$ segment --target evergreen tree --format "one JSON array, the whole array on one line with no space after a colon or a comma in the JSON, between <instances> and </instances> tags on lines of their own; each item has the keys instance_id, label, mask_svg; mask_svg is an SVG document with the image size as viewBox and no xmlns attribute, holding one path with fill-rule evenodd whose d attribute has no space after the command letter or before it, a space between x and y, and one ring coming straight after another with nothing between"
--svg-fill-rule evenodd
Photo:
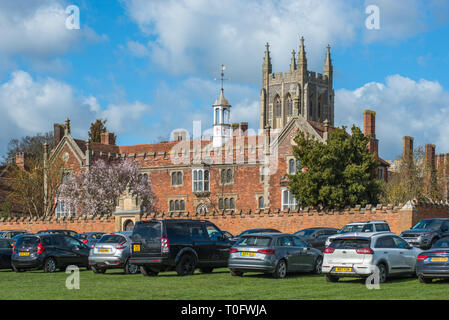
<instances>
[{"instance_id":1,"label":"evergreen tree","mask_svg":"<svg viewBox=\"0 0 449 320\"><path fill-rule=\"evenodd\" d=\"M95 122L91 123L90 129L88 133L89 139L93 142L101 142L101 134L107 132L106 124L107 120L101 120L97 119ZM114 134L114 141L116 137Z\"/></svg>"},{"instance_id":2,"label":"evergreen tree","mask_svg":"<svg viewBox=\"0 0 449 320\"><path fill-rule=\"evenodd\" d=\"M326 144L313 139L301 132L293 139L297 145L292 147L294 154L303 170L297 170L296 174L288 176L289 180L289 189L301 207L310 206L320 206L324 208L340 208L357 205L376 204L381 190L381 181L376 178L375 171L379 164L374 155L370 154L367 145L369 138L365 136L358 127L353 126L351 130L352 135L346 134L345 126L330 133Z\"/></svg>"}]
</instances>

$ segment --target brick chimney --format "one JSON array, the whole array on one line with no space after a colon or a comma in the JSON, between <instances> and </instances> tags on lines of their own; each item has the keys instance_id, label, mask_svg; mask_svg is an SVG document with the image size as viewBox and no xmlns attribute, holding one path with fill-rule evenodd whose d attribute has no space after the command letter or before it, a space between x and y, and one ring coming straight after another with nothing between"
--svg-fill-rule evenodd
<instances>
[{"instance_id":1,"label":"brick chimney","mask_svg":"<svg viewBox=\"0 0 449 320\"><path fill-rule=\"evenodd\" d=\"M370 140L368 144L368 149L371 154L376 153L378 156L378 140L376 139L375 130L375 112L370 110L365 110L364 113L364 135L366 136L370 136Z\"/></svg>"},{"instance_id":2,"label":"brick chimney","mask_svg":"<svg viewBox=\"0 0 449 320\"><path fill-rule=\"evenodd\" d=\"M240 126L241 135L245 136L247 135L248 127L248 122L242 122L241 121Z\"/></svg>"},{"instance_id":3,"label":"brick chimney","mask_svg":"<svg viewBox=\"0 0 449 320\"><path fill-rule=\"evenodd\" d=\"M409 136L404 136L403 139L403 150L402 157L403 159L412 160L413 158L413 146L414 138Z\"/></svg>"},{"instance_id":4,"label":"brick chimney","mask_svg":"<svg viewBox=\"0 0 449 320\"><path fill-rule=\"evenodd\" d=\"M55 123L54 126L54 146L56 147L62 139L64 137L64 133L65 129L63 125Z\"/></svg>"},{"instance_id":5,"label":"brick chimney","mask_svg":"<svg viewBox=\"0 0 449 320\"><path fill-rule=\"evenodd\" d=\"M425 153L424 162L426 171L425 174L426 181L426 186L427 192L431 190L432 186L435 182L436 159L435 154L435 145L433 144L426 144L425 147Z\"/></svg>"},{"instance_id":6,"label":"brick chimney","mask_svg":"<svg viewBox=\"0 0 449 320\"><path fill-rule=\"evenodd\" d=\"M231 127L232 129L232 136L240 136L240 124L238 123L232 123Z\"/></svg>"},{"instance_id":7,"label":"brick chimney","mask_svg":"<svg viewBox=\"0 0 449 320\"><path fill-rule=\"evenodd\" d=\"M101 142L102 144L111 145L115 145L115 139L114 134L109 132L104 132L106 133L101 133Z\"/></svg>"},{"instance_id":8,"label":"brick chimney","mask_svg":"<svg viewBox=\"0 0 449 320\"><path fill-rule=\"evenodd\" d=\"M17 154L16 152L15 162L17 167L24 169L25 165L25 154L22 152L18 152Z\"/></svg>"}]
</instances>

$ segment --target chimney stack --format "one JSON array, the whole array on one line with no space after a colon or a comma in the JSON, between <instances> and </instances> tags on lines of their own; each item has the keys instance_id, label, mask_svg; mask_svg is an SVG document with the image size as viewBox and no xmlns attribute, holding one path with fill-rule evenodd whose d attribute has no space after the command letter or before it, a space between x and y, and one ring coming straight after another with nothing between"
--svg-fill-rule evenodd
<instances>
[{"instance_id":1,"label":"chimney stack","mask_svg":"<svg viewBox=\"0 0 449 320\"><path fill-rule=\"evenodd\" d=\"M17 167L21 167L19 168L23 169L25 168L25 156L23 152L18 152L17 154L16 152L15 162Z\"/></svg>"},{"instance_id":2,"label":"chimney stack","mask_svg":"<svg viewBox=\"0 0 449 320\"><path fill-rule=\"evenodd\" d=\"M177 130L173 132L173 141L183 141L187 140L187 134L185 130Z\"/></svg>"},{"instance_id":3,"label":"chimney stack","mask_svg":"<svg viewBox=\"0 0 449 320\"><path fill-rule=\"evenodd\" d=\"M402 158L406 160L411 161L413 158L413 146L414 138L409 136L404 136L403 139L403 149Z\"/></svg>"},{"instance_id":4,"label":"chimney stack","mask_svg":"<svg viewBox=\"0 0 449 320\"><path fill-rule=\"evenodd\" d=\"M54 126L54 147L56 147L62 139L64 136L64 130L65 130L63 125L55 123Z\"/></svg>"},{"instance_id":5,"label":"chimney stack","mask_svg":"<svg viewBox=\"0 0 449 320\"><path fill-rule=\"evenodd\" d=\"M101 133L101 142L102 144L111 145L115 145L115 139L114 134L109 132L104 132L106 133Z\"/></svg>"},{"instance_id":6,"label":"chimney stack","mask_svg":"<svg viewBox=\"0 0 449 320\"><path fill-rule=\"evenodd\" d=\"M241 134L242 136L246 136L247 135L248 127L248 122L241 122L240 124L240 128Z\"/></svg>"},{"instance_id":7,"label":"chimney stack","mask_svg":"<svg viewBox=\"0 0 449 320\"><path fill-rule=\"evenodd\" d=\"M232 129L232 136L237 137L235 136L240 136L240 127L239 123L232 123L231 127Z\"/></svg>"},{"instance_id":8,"label":"chimney stack","mask_svg":"<svg viewBox=\"0 0 449 320\"><path fill-rule=\"evenodd\" d=\"M376 153L378 156L378 140L376 139L375 130L375 112L370 110L365 110L364 113L364 135L370 137L370 142L369 140L368 147L369 151L371 154Z\"/></svg>"}]
</instances>

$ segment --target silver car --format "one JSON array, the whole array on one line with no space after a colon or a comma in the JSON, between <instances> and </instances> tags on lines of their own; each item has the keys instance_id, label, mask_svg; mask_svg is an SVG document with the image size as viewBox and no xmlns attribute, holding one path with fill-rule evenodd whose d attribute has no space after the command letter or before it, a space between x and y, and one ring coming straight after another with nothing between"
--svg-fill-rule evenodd
<instances>
[{"instance_id":1,"label":"silver car","mask_svg":"<svg viewBox=\"0 0 449 320\"><path fill-rule=\"evenodd\" d=\"M323 257L320 251L311 247L308 243L293 235L280 233L259 233L242 236L230 250L230 255L228 261L228 266L233 276L242 276L244 272L257 272L270 273L276 278L284 278L288 272L306 271L320 273Z\"/></svg>"},{"instance_id":2,"label":"silver car","mask_svg":"<svg viewBox=\"0 0 449 320\"><path fill-rule=\"evenodd\" d=\"M330 282L336 282L341 277L359 277L364 278L369 276L374 273L378 274L380 283L385 282L388 276L404 274L410 276L415 274L416 262L417 257L422 250L410 246L405 240L393 233L389 232L376 232L372 233L350 233L334 238L329 247L325 249L322 267L322 273L325 274L326 280Z\"/></svg>"},{"instance_id":3,"label":"silver car","mask_svg":"<svg viewBox=\"0 0 449 320\"><path fill-rule=\"evenodd\" d=\"M131 264L129 260L130 254L130 248L132 231L124 231L122 232L104 234L99 240L91 249L89 255L89 265L94 273L105 273L107 269L118 268L124 268L124 272L128 274L134 274L139 272L138 266Z\"/></svg>"}]
</instances>

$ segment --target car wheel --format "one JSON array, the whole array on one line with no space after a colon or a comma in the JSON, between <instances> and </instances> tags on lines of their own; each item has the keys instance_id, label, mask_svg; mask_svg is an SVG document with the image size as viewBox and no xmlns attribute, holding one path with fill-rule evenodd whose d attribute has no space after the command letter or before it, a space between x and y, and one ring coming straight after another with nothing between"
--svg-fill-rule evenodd
<instances>
[{"instance_id":1,"label":"car wheel","mask_svg":"<svg viewBox=\"0 0 449 320\"><path fill-rule=\"evenodd\" d=\"M383 283L387 280L388 274L387 268L386 268L385 264L382 263L377 266L379 270L379 283Z\"/></svg>"},{"instance_id":2,"label":"car wheel","mask_svg":"<svg viewBox=\"0 0 449 320\"><path fill-rule=\"evenodd\" d=\"M338 282L339 278L339 277L333 275L327 274L325 276L326 281L329 282L334 282L332 283Z\"/></svg>"},{"instance_id":3,"label":"car wheel","mask_svg":"<svg viewBox=\"0 0 449 320\"><path fill-rule=\"evenodd\" d=\"M137 274L139 271L139 267L137 265L133 264L132 265L128 259L127 261L124 268L124 272L127 274Z\"/></svg>"},{"instance_id":4,"label":"car wheel","mask_svg":"<svg viewBox=\"0 0 449 320\"><path fill-rule=\"evenodd\" d=\"M195 260L193 256L189 254L184 254L181 258L176 266L176 271L179 276L190 275L194 273L196 267Z\"/></svg>"},{"instance_id":5,"label":"car wheel","mask_svg":"<svg viewBox=\"0 0 449 320\"><path fill-rule=\"evenodd\" d=\"M285 260L280 260L277 265L273 274L274 277L277 278L285 278L287 274L287 264Z\"/></svg>"},{"instance_id":6,"label":"car wheel","mask_svg":"<svg viewBox=\"0 0 449 320\"><path fill-rule=\"evenodd\" d=\"M230 272L232 276L239 276L239 277L243 276L243 272L231 269Z\"/></svg>"},{"instance_id":7,"label":"car wheel","mask_svg":"<svg viewBox=\"0 0 449 320\"><path fill-rule=\"evenodd\" d=\"M105 268L99 268L95 266L91 266L91 268L93 272L94 273L99 274L103 274L107 271L106 270Z\"/></svg>"},{"instance_id":8,"label":"car wheel","mask_svg":"<svg viewBox=\"0 0 449 320\"><path fill-rule=\"evenodd\" d=\"M208 268L201 268L199 269L201 273L212 273L214 268L210 267L206 267Z\"/></svg>"},{"instance_id":9,"label":"car wheel","mask_svg":"<svg viewBox=\"0 0 449 320\"><path fill-rule=\"evenodd\" d=\"M55 262L54 258L50 257L51 258L47 258L44 263L44 272L48 273L52 273L56 271L56 260Z\"/></svg>"},{"instance_id":10,"label":"car wheel","mask_svg":"<svg viewBox=\"0 0 449 320\"><path fill-rule=\"evenodd\" d=\"M157 276L159 272L160 271L156 271L156 270L146 266L140 266L140 272L145 276Z\"/></svg>"},{"instance_id":11,"label":"car wheel","mask_svg":"<svg viewBox=\"0 0 449 320\"><path fill-rule=\"evenodd\" d=\"M422 275L420 275L419 274L418 279L420 283L424 283L428 284L432 282L432 278L427 278Z\"/></svg>"},{"instance_id":12,"label":"car wheel","mask_svg":"<svg viewBox=\"0 0 449 320\"><path fill-rule=\"evenodd\" d=\"M321 274L322 272L322 265L323 259L320 255L316 260L313 272L316 274Z\"/></svg>"}]
</instances>

